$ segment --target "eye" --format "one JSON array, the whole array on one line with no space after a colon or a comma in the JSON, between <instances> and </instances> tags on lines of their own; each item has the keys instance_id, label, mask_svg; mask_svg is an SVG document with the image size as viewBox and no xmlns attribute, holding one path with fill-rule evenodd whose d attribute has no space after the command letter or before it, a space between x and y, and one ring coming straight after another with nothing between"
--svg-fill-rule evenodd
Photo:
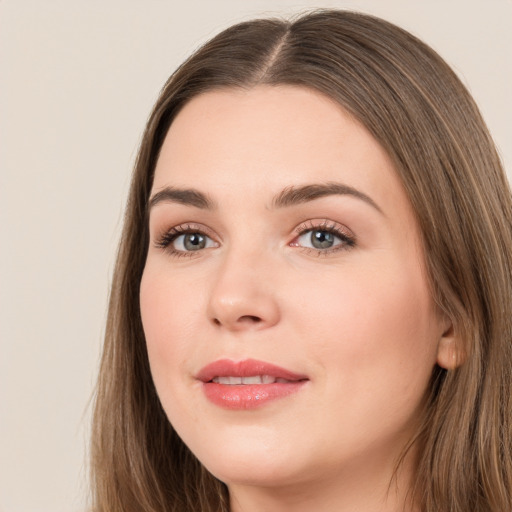
<instances>
[{"instance_id":1,"label":"eye","mask_svg":"<svg viewBox=\"0 0 512 512\"><path fill-rule=\"evenodd\" d=\"M204 249L208 249L214 247L218 247L218 243L210 236L205 233L206 229L188 224L173 227L161 235L155 242L155 247L168 251L171 255L180 256L192 255L192 253L197 253Z\"/></svg>"},{"instance_id":2,"label":"eye","mask_svg":"<svg viewBox=\"0 0 512 512\"><path fill-rule=\"evenodd\" d=\"M333 233L325 230L316 229L310 230L299 236L297 240L298 240L299 245L316 249L329 249L342 243L341 238Z\"/></svg>"},{"instance_id":3,"label":"eye","mask_svg":"<svg viewBox=\"0 0 512 512\"><path fill-rule=\"evenodd\" d=\"M171 244L176 251L196 251L207 248L213 247L216 245L214 241L206 235L199 232L188 232L175 237L172 241Z\"/></svg>"},{"instance_id":4,"label":"eye","mask_svg":"<svg viewBox=\"0 0 512 512\"><path fill-rule=\"evenodd\" d=\"M319 252L326 253L352 247L355 245L355 236L345 227L334 222L325 220L316 225L314 223L317 221L310 221L300 226L296 230L299 234L290 245Z\"/></svg>"}]
</instances>

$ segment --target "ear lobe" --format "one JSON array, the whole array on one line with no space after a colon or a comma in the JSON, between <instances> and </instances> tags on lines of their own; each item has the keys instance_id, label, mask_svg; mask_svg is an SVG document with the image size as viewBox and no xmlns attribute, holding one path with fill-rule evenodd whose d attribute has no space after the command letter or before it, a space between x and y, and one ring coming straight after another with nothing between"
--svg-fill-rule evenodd
<instances>
[{"instance_id":1,"label":"ear lobe","mask_svg":"<svg viewBox=\"0 0 512 512\"><path fill-rule=\"evenodd\" d=\"M465 356L460 341L456 335L452 323L450 322L448 327L441 337L438 344L437 357L436 361L439 366L447 370L452 370L462 365L465 360Z\"/></svg>"}]
</instances>

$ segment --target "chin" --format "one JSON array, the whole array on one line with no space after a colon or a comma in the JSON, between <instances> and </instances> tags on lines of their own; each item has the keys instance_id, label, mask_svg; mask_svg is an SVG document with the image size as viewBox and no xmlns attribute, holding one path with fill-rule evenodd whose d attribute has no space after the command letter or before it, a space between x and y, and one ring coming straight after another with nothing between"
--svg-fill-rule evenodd
<instances>
[{"instance_id":1,"label":"chin","mask_svg":"<svg viewBox=\"0 0 512 512\"><path fill-rule=\"evenodd\" d=\"M235 485L240 486L269 487L284 487L298 482L302 480L301 473L296 467L292 469L289 465L281 464L274 458L269 460L235 461L227 460L222 463L216 462L206 467L215 477L229 486Z\"/></svg>"},{"instance_id":2,"label":"chin","mask_svg":"<svg viewBox=\"0 0 512 512\"><path fill-rule=\"evenodd\" d=\"M193 442L189 444L194 454L210 473L220 480L228 485L236 484L241 485L271 486L288 484L299 478L304 462L299 460L296 447L294 451L286 445L275 440L259 440L253 436L232 434L221 439L213 437L207 445L194 446Z\"/></svg>"}]
</instances>

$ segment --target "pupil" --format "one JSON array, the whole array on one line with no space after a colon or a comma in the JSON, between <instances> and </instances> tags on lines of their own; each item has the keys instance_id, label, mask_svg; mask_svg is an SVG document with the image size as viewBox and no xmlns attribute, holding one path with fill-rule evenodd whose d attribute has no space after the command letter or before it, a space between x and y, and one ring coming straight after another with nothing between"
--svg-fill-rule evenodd
<instances>
[{"instance_id":1,"label":"pupil","mask_svg":"<svg viewBox=\"0 0 512 512\"><path fill-rule=\"evenodd\" d=\"M188 250L192 251L201 249L205 247L206 243L205 237L198 233L186 234L184 240L184 247Z\"/></svg>"},{"instance_id":2,"label":"pupil","mask_svg":"<svg viewBox=\"0 0 512 512\"><path fill-rule=\"evenodd\" d=\"M313 247L320 249L328 248L332 247L334 242L334 238L333 234L325 231L313 231L311 236L311 240Z\"/></svg>"}]
</instances>

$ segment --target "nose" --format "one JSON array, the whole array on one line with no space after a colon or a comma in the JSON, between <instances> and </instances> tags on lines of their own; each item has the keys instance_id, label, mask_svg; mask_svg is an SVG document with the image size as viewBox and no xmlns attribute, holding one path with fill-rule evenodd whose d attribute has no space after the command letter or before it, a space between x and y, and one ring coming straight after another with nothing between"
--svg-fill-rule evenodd
<instances>
[{"instance_id":1,"label":"nose","mask_svg":"<svg viewBox=\"0 0 512 512\"><path fill-rule=\"evenodd\" d=\"M216 276L216 280L211 291L208 307L208 315L215 326L231 331L260 330L272 327L280 321L280 311L276 298L275 283L271 280L268 264L261 260L251 258L251 262L246 258L240 256L226 259L223 263Z\"/></svg>"}]
</instances>

